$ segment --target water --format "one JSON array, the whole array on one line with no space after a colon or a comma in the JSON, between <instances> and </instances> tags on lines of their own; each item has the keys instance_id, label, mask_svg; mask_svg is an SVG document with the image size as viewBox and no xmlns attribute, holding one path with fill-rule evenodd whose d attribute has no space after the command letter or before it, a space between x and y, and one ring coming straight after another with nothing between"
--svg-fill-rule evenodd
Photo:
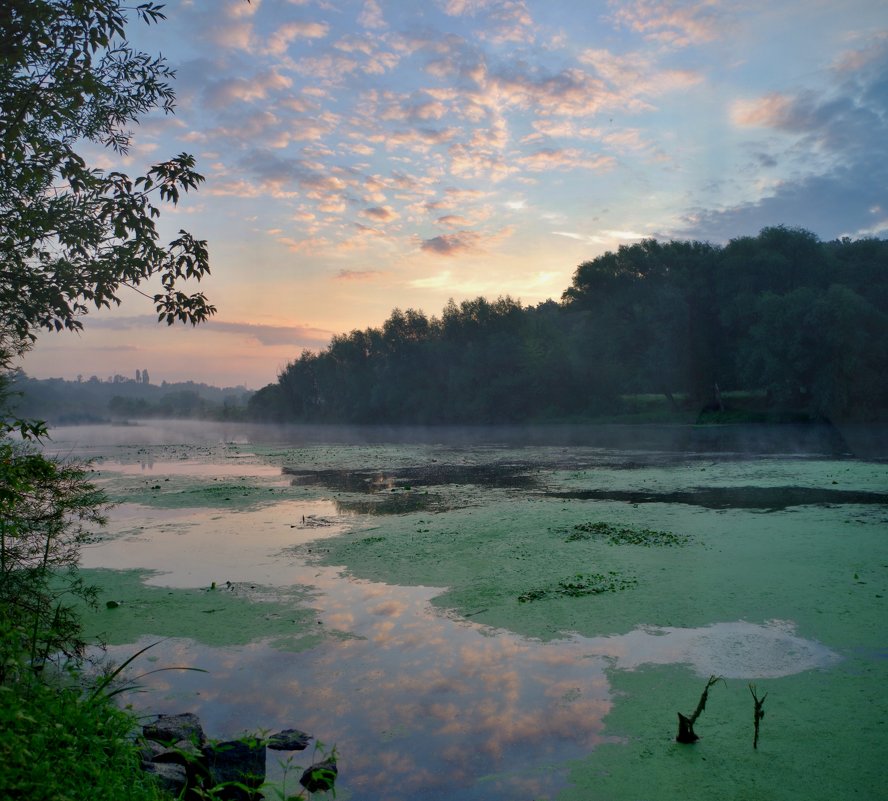
<instances>
[{"instance_id":1,"label":"water","mask_svg":"<svg viewBox=\"0 0 888 801\"><path fill-rule=\"evenodd\" d=\"M524 636L509 627L487 625L430 603L447 588L359 579L339 566L317 563L317 552L342 533L359 527L384 540L399 526L426 524L420 513L441 524L453 508L485 522L484 511L531 496L540 504L563 504L547 495L557 478L560 490L572 490L597 463L596 486L608 486L629 459L624 452L593 446L561 453L558 464L546 463L541 450L520 446L521 464L543 460L543 479L480 483L471 471L447 474L448 486L403 487L418 477L381 479L428 453L399 443L347 446L277 433L271 442L262 442L261 431L189 424L165 431L157 427L59 429L52 447L61 454L84 453L96 459L97 479L123 503L115 508L103 539L83 551L83 567L150 570L146 584L171 589L254 586L258 592L291 587L310 588L301 610L310 609L319 640L311 649L292 652L271 637L229 647L208 647L196 637L167 639L149 651L148 666L191 665L209 672L161 672L145 680L148 692L130 699L137 708L156 713L198 712L209 736L227 738L251 730L304 729L340 753L339 797L370 799L502 799L551 797L568 784L569 763L623 738L608 731L606 719L615 702L610 675L654 665L682 665L695 676L756 681L836 668L844 656L810 636L800 636L793 618L717 618L695 626L664 625L648 616L625 630L589 636L566 632L551 640ZM636 450L630 460L649 466L645 482L708 464L718 484L734 469L742 482L767 480L753 473L781 476L784 466L742 461L734 468L712 464L713 454ZM369 510L357 502L384 503L392 493L421 491L462 500L434 508ZM486 452L451 444L434 452L455 464L506 461L515 469L514 448ZM109 649L118 660L158 638L147 630L144 638ZM356 469L383 477L363 488L353 479ZM825 465L807 464L799 481L813 482ZM870 476L868 489L877 492L884 472ZM273 756L268 764L273 777L283 775ZM326 481L305 478L328 471ZM698 514L713 515L726 511L700 509ZM249 627L249 617L231 624Z\"/></svg>"}]
</instances>

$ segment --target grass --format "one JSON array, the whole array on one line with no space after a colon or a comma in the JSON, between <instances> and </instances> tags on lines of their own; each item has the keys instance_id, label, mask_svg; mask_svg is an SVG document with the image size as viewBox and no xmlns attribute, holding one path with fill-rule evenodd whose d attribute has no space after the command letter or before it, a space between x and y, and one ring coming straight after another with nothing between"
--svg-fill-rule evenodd
<instances>
[{"instance_id":1,"label":"grass","mask_svg":"<svg viewBox=\"0 0 888 801\"><path fill-rule=\"evenodd\" d=\"M120 710L108 699L86 700L79 688L61 687L38 681L0 687L0 798L33 801L168 801L169 797L158 788L153 779L141 770L139 753L133 736L137 723L130 713Z\"/></svg>"}]
</instances>

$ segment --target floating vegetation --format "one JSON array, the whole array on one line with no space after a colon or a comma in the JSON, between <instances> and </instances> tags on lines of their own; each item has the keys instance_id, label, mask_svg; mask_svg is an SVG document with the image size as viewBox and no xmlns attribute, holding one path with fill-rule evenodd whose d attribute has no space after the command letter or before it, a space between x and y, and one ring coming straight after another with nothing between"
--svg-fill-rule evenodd
<instances>
[{"instance_id":1,"label":"floating vegetation","mask_svg":"<svg viewBox=\"0 0 888 801\"><path fill-rule=\"evenodd\" d=\"M619 501L636 504L651 503L687 504L712 509L755 509L767 512L780 512L792 506L839 504L864 505L888 505L888 493L862 490L844 490L831 488L786 486L773 487L744 486L713 487L709 486L672 491L663 491L604 489L557 491L549 491L544 494L549 497L578 500L598 500Z\"/></svg>"},{"instance_id":2,"label":"floating vegetation","mask_svg":"<svg viewBox=\"0 0 888 801\"><path fill-rule=\"evenodd\" d=\"M618 545L624 544L639 545L648 547L655 546L683 546L691 543L691 538L687 535L678 534L646 528L638 528L618 526L602 521L577 524L566 538L567 542L595 539L603 539L611 544Z\"/></svg>"},{"instance_id":3,"label":"floating vegetation","mask_svg":"<svg viewBox=\"0 0 888 801\"><path fill-rule=\"evenodd\" d=\"M554 597L577 597L614 592L626 589L638 583L636 579L622 576L614 570L605 573L576 574L572 577L558 582L554 587L533 589L518 596L519 602L523 603L541 600Z\"/></svg>"}]
</instances>

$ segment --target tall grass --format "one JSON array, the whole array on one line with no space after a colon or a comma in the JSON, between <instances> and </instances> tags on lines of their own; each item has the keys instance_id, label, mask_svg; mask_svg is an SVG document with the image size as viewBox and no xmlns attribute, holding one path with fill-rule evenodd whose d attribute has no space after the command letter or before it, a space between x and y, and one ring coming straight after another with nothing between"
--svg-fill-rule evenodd
<instances>
[{"instance_id":1,"label":"tall grass","mask_svg":"<svg viewBox=\"0 0 888 801\"><path fill-rule=\"evenodd\" d=\"M120 710L109 700L98 703L85 703L81 691L76 687L67 687L40 680L0 687L0 798L38 801L170 801L156 786L154 779L141 770L137 745L132 737L135 721L131 714Z\"/></svg>"}]
</instances>

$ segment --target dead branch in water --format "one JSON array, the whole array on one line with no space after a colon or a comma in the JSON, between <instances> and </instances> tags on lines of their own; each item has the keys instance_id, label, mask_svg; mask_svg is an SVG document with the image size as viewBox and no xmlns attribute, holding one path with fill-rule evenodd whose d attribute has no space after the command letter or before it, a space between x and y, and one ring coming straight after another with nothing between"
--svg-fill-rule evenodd
<instances>
[{"instance_id":1,"label":"dead branch in water","mask_svg":"<svg viewBox=\"0 0 888 801\"><path fill-rule=\"evenodd\" d=\"M711 687L715 685L718 681L723 681L723 678L712 675L708 680L699 700L696 708L693 714L689 718L678 712L679 724L679 729L675 741L686 744L692 744L700 738L695 733L693 727L697 719L704 710L708 699L708 693Z\"/></svg>"},{"instance_id":2,"label":"dead branch in water","mask_svg":"<svg viewBox=\"0 0 888 801\"><path fill-rule=\"evenodd\" d=\"M755 685L749 684L750 691L754 700L754 739L753 746L756 750L759 737L760 723L763 718L765 713L762 707L767 696L766 692L760 699L758 698Z\"/></svg>"}]
</instances>

